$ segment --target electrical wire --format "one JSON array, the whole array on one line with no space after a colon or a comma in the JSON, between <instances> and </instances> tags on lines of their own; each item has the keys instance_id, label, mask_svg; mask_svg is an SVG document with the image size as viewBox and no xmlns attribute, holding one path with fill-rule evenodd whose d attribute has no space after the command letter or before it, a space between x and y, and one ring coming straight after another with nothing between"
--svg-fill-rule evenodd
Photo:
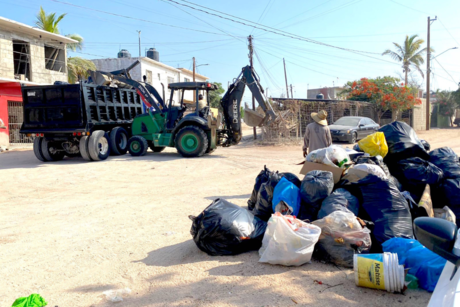
<instances>
[{"instance_id":1,"label":"electrical wire","mask_svg":"<svg viewBox=\"0 0 460 307\"><path fill-rule=\"evenodd\" d=\"M263 20L264 13L268 10L267 9L269 6L273 1L274 0L269 0L267 3L267 4L259 17L257 21L257 22L261 22L259 21ZM252 35L253 31L254 33L255 28L254 27L251 31L250 35Z\"/></svg>"},{"instance_id":2,"label":"electrical wire","mask_svg":"<svg viewBox=\"0 0 460 307\"><path fill-rule=\"evenodd\" d=\"M411 10L421 13L428 15L430 15L430 13L426 12L416 9L415 9L411 7L400 3L393 0L389 0L392 2L399 5Z\"/></svg>"},{"instance_id":3,"label":"electrical wire","mask_svg":"<svg viewBox=\"0 0 460 307\"><path fill-rule=\"evenodd\" d=\"M439 18L438 20L444 28L452 38L458 45L459 48L460 46L460 44L450 32L445 26Z\"/></svg>"},{"instance_id":4,"label":"electrical wire","mask_svg":"<svg viewBox=\"0 0 460 307\"><path fill-rule=\"evenodd\" d=\"M458 85L460 83L456 81L455 80L449 72L441 65L437 59L434 59L439 65L450 77L454 83Z\"/></svg>"},{"instance_id":5,"label":"electrical wire","mask_svg":"<svg viewBox=\"0 0 460 307\"><path fill-rule=\"evenodd\" d=\"M380 54L380 53L365 51L350 49L332 45L317 41L284 31L267 26L238 17L228 14L224 13L205 7L206 9L214 11L243 20L244 22L240 21L207 11L186 4L180 3L174 0L161 0L163 1L167 1L175 3L179 5L187 7L201 12L237 23L242 24L246 26L255 28L278 35L287 37L320 45L354 53L360 54L364 53L371 54ZM179 0L183 2L190 3L199 7L203 7L203 6L184 0ZM251 25L246 22L255 24L256 25ZM56 1L58 0L51 0Z\"/></svg>"},{"instance_id":6,"label":"electrical wire","mask_svg":"<svg viewBox=\"0 0 460 307\"><path fill-rule=\"evenodd\" d=\"M185 30L198 32L216 35L221 35L223 34L206 31L189 28L178 26L163 23L155 22L148 20L143 19L129 16L110 12L105 11L96 9L89 8L84 6L77 5L70 3L58 0L48 0L50 1L66 5L80 8L105 14L124 18L129 19L141 21L153 24L156 24L169 27L177 28Z\"/></svg>"}]
</instances>

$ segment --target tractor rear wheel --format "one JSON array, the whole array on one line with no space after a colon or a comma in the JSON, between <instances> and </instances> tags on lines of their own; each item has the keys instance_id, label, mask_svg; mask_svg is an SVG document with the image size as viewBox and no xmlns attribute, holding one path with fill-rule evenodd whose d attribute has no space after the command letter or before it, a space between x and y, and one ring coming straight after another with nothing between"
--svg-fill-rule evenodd
<instances>
[{"instance_id":1,"label":"tractor rear wheel","mask_svg":"<svg viewBox=\"0 0 460 307\"><path fill-rule=\"evenodd\" d=\"M146 153L148 148L148 144L146 139L144 137L140 136L132 136L128 141L128 149L129 153L133 156L144 156Z\"/></svg>"},{"instance_id":2,"label":"tractor rear wheel","mask_svg":"<svg viewBox=\"0 0 460 307\"><path fill-rule=\"evenodd\" d=\"M208 139L206 133L200 127L194 126L186 126L181 129L175 136L175 144L176 148L180 154L184 157L199 157L203 155L206 151L208 147Z\"/></svg>"}]
</instances>

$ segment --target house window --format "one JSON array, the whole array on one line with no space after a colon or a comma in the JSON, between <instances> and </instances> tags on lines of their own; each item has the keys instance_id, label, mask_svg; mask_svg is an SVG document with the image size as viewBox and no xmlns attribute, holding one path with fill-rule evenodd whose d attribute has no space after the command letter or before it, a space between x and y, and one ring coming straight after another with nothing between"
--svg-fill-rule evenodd
<instances>
[{"instance_id":1,"label":"house window","mask_svg":"<svg viewBox=\"0 0 460 307\"><path fill-rule=\"evenodd\" d=\"M168 84L173 83L174 83L174 78L172 77L168 77Z\"/></svg>"},{"instance_id":2,"label":"house window","mask_svg":"<svg viewBox=\"0 0 460 307\"><path fill-rule=\"evenodd\" d=\"M46 46L44 47L45 55L45 65L46 69L55 71L64 72L65 72L65 50L56 48L54 47Z\"/></svg>"},{"instance_id":3,"label":"house window","mask_svg":"<svg viewBox=\"0 0 460 307\"><path fill-rule=\"evenodd\" d=\"M153 78L153 76L152 71L148 70L146 70L146 81L148 84L152 84Z\"/></svg>"},{"instance_id":4,"label":"house window","mask_svg":"<svg viewBox=\"0 0 460 307\"><path fill-rule=\"evenodd\" d=\"M30 68L30 47L28 42L17 40L13 40L13 48L14 70L14 75L15 79L27 81L31 81Z\"/></svg>"},{"instance_id":5,"label":"house window","mask_svg":"<svg viewBox=\"0 0 460 307\"><path fill-rule=\"evenodd\" d=\"M184 82L190 82L190 79L188 78L184 78Z\"/></svg>"}]
</instances>

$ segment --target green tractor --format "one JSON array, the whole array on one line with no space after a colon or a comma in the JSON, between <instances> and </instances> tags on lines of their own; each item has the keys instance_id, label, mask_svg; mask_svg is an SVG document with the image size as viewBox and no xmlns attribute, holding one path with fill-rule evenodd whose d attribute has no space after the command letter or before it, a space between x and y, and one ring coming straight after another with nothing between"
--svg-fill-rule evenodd
<instances>
[{"instance_id":1,"label":"green tractor","mask_svg":"<svg viewBox=\"0 0 460 307\"><path fill-rule=\"evenodd\" d=\"M182 83L173 83L168 86L171 91L171 95L169 100L169 104L159 112L149 107L148 112L142 115L138 115L133 121L132 126L132 132L133 136L128 140L128 150L132 156L140 156L145 154L148 148L155 152L161 152L166 147L175 147L180 154L185 157L198 157L214 151L218 144L217 131L221 122L221 115L214 116L209 104L201 108L198 97L200 91L206 91L205 98L209 97L209 92L217 89L216 85L204 82L184 82ZM183 102L186 91L193 91L195 98L196 107L194 112L185 115L188 106ZM179 105L174 105L173 96L178 90L181 98Z\"/></svg>"},{"instance_id":2,"label":"green tractor","mask_svg":"<svg viewBox=\"0 0 460 307\"><path fill-rule=\"evenodd\" d=\"M167 86L171 90L169 103L165 102L165 93L162 98L154 87L145 82L139 82L132 79L128 71L138 64L137 62L126 69L110 73L98 71L91 74L93 82L100 85L114 84L120 87L134 88L144 103L146 113L134 117L131 128L131 136L128 141L128 150L132 156L144 156L148 148L155 152L161 152L167 147L175 147L180 154L185 157L199 157L205 154L213 152L217 146L225 147L238 144L242 139L240 107L245 88L247 85L265 114L265 117L252 110L245 110L245 122L250 126L261 126L271 123L277 118L271 106L263 96L263 89L251 66L246 66L224 95L221 101L223 116L215 109L210 108L209 101L209 92L217 89L216 85L206 82L191 82L171 83ZM195 107L194 112L187 112L187 106L184 101L186 91L193 92ZM199 98L199 92L204 93L207 100L205 104ZM179 92L180 102L174 103L174 95ZM114 142L123 143L127 140L121 139Z\"/></svg>"}]
</instances>

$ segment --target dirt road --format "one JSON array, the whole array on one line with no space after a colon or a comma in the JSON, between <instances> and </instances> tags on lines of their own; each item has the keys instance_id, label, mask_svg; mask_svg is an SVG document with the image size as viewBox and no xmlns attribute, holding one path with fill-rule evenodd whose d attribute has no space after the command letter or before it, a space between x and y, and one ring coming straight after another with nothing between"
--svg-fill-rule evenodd
<instances>
[{"instance_id":1,"label":"dirt road","mask_svg":"<svg viewBox=\"0 0 460 307\"><path fill-rule=\"evenodd\" d=\"M198 215L214 198L221 197L244 207L252 190L255 177L266 164L270 169L298 173L300 167L294 164L302 160L300 147L255 147L248 143L229 148L220 148L212 155L196 159L183 159L171 148L160 154L148 153L145 157L134 158L130 156L110 157L107 161L88 163L79 158L69 159L54 163L40 163L30 150L8 152L0 155L0 306L10 306L15 298L35 293L41 294L51 306L67 307L111 306L115 303L107 301L102 292L110 289L129 288L133 291L118 306L297 306L305 305L336 306L425 306L431 295L424 290L408 290L405 295L390 294L386 292L355 287L353 271L315 261L300 267L292 268L258 263L258 252L253 252L231 257L211 257L198 250L191 239L189 214ZM460 133L455 130L436 130L419 134L431 143L433 147L450 146L460 153Z\"/></svg>"}]
</instances>

